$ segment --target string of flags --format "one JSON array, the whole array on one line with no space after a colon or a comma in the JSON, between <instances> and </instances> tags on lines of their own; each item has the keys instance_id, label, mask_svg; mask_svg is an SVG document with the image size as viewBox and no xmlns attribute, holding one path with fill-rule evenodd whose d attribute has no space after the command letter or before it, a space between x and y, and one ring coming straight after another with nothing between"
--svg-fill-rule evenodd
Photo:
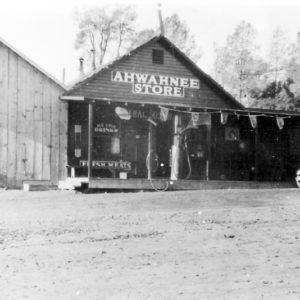
<instances>
[{"instance_id":1,"label":"string of flags","mask_svg":"<svg viewBox=\"0 0 300 300\"><path fill-rule=\"evenodd\" d=\"M197 112L177 110L175 109L159 106L160 108L160 120L164 122L168 120L169 114L170 111L174 111L182 113L186 113L191 115L191 118L189 122L188 127L196 127L202 125L211 125L211 114L216 113L220 114L220 121L222 125L223 125L227 124L229 113L227 112L216 111L210 112ZM290 118L290 116L285 117L279 116L256 115L252 115L248 114L249 120L252 128L257 128L258 120L257 118L261 116L270 117L275 117L277 126L281 131L284 127L284 119L286 118ZM235 115L239 119L240 115L239 114L235 113L230 113ZM241 113L242 116L246 116L248 115L242 114Z\"/></svg>"}]
</instances>

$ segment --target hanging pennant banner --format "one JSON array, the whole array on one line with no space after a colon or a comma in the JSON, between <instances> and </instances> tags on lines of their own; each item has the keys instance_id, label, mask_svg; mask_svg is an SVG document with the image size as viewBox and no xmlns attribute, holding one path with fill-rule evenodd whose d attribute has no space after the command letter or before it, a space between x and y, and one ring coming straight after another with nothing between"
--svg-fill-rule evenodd
<instances>
[{"instance_id":1,"label":"hanging pennant banner","mask_svg":"<svg viewBox=\"0 0 300 300\"><path fill-rule=\"evenodd\" d=\"M211 125L211 114L209 113L199 113L198 116L199 114L199 119L198 124L201 125Z\"/></svg>"},{"instance_id":2,"label":"hanging pennant banner","mask_svg":"<svg viewBox=\"0 0 300 300\"><path fill-rule=\"evenodd\" d=\"M228 117L228 113L223 112L222 111L220 115L221 117L221 124L224 125L227 123Z\"/></svg>"},{"instance_id":3,"label":"hanging pennant banner","mask_svg":"<svg viewBox=\"0 0 300 300\"><path fill-rule=\"evenodd\" d=\"M191 128L200 126L201 125L211 125L211 114L209 113L200 113L194 112L192 113L191 114L191 118L189 123L188 126L189 127Z\"/></svg>"},{"instance_id":4,"label":"hanging pennant banner","mask_svg":"<svg viewBox=\"0 0 300 300\"><path fill-rule=\"evenodd\" d=\"M161 107L160 110L160 120L164 122L167 121L169 112L169 109L164 107Z\"/></svg>"},{"instance_id":5,"label":"hanging pennant banner","mask_svg":"<svg viewBox=\"0 0 300 300\"><path fill-rule=\"evenodd\" d=\"M284 126L284 118L282 117L278 117L277 115L276 120L276 122L279 129L282 130Z\"/></svg>"},{"instance_id":6,"label":"hanging pennant banner","mask_svg":"<svg viewBox=\"0 0 300 300\"><path fill-rule=\"evenodd\" d=\"M195 126L199 126L200 124L200 118L199 113L192 113L191 116L191 121L194 127Z\"/></svg>"},{"instance_id":7,"label":"hanging pennant banner","mask_svg":"<svg viewBox=\"0 0 300 300\"><path fill-rule=\"evenodd\" d=\"M256 128L257 126L257 116L253 116L249 115L249 118L252 128Z\"/></svg>"}]
</instances>

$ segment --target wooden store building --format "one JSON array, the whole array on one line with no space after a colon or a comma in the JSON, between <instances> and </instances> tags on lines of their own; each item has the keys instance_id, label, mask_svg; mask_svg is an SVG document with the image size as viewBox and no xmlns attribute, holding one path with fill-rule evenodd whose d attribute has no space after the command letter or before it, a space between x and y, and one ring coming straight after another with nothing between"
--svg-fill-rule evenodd
<instances>
[{"instance_id":1,"label":"wooden store building","mask_svg":"<svg viewBox=\"0 0 300 300\"><path fill-rule=\"evenodd\" d=\"M247 109L238 102L217 83L200 69L170 41L163 36L157 36L128 54L86 76L70 88L60 97L61 101L68 104L68 141L67 163L68 177L88 182L89 188L152 189L160 190L173 189L191 189L233 187L282 186L295 186L295 174L300 165L300 113Z\"/></svg>"}]
</instances>

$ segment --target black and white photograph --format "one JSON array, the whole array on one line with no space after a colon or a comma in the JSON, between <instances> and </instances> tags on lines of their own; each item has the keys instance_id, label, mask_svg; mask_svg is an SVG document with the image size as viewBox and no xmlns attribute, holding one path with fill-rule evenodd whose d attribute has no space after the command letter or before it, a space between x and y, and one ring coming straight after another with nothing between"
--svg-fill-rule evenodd
<instances>
[{"instance_id":1,"label":"black and white photograph","mask_svg":"<svg viewBox=\"0 0 300 300\"><path fill-rule=\"evenodd\" d=\"M300 300L300 2L293 0L210 0L160 0L156 1L120 0L12 0L1 2L0 17L0 300L223 300Z\"/></svg>"}]
</instances>

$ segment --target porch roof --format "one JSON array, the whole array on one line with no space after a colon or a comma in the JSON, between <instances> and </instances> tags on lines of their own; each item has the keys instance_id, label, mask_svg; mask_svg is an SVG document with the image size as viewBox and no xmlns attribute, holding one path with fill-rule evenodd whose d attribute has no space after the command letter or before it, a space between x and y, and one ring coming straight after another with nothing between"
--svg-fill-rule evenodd
<instances>
[{"instance_id":1,"label":"porch roof","mask_svg":"<svg viewBox=\"0 0 300 300\"><path fill-rule=\"evenodd\" d=\"M242 115L267 116L296 117L300 117L300 111L294 111L274 110L254 108L235 109L225 108L220 108L204 107L196 103L192 105L177 102L179 103L174 104L174 102L170 103L164 99L160 99L156 102L150 101L152 102L143 101L143 103L135 101L130 99L124 100L116 100L108 98L93 98L93 99L82 96L76 96L69 95L67 96L61 96L60 98L61 100L70 101L87 102L85 103L100 101L110 103L130 104L128 103L143 105L156 105L159 107L163 107L181 112L209 112L213 113L222 112L231 114Z\"/></svg>"}]
</instances>

